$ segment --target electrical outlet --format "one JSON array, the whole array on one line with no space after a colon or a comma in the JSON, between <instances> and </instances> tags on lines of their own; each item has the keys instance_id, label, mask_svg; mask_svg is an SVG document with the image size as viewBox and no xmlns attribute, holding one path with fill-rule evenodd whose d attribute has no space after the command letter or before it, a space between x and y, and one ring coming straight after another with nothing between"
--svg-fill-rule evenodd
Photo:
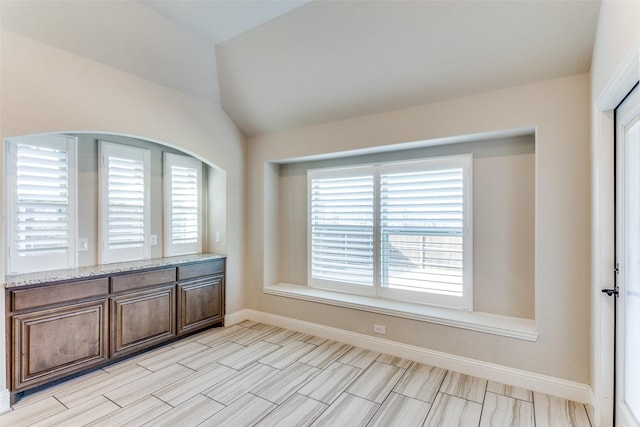
<instances>
[{"instance_id":1,"label":"electrical outlet","mask_svg":"<svg viewBox=\"0 0 640 427\"><path fill-rule=\"evenodd\" d=\"M89 241L88 243L88 238L79 238L78 241L78 251L88 251L88 247Z\"/></svg>"},{"instance_id":2,"label":"electrical outlet","mask_svg":"<svg viewBox=\"0 0 640 427\"><path fill-rule=\"evenodd\" d=\"M157 239L157 235L153 234L154 235L150 235L150 246L156 246L158 244Z\"/></svg>"},{"instance_id":3,"label":"electrical outlet","mask_svg":"<svg viewBox=\"0 0 640 427\"><path fill-rule=\"evenodd\" d=\"M386 334L386 326L384 325L374 324L373 327L373 332L379 334Z\"/></svg>"},{"instance_id":4,"label":"electrical outlet","mask_svg":"<svg viewBox=\"0 0 640 427\"><path fill-rule=\"evenodd\" d=\"M216 231L215 234L215 243L220 243L221 241L221 233L220 231Z\"/></svg>"}]
</instances>

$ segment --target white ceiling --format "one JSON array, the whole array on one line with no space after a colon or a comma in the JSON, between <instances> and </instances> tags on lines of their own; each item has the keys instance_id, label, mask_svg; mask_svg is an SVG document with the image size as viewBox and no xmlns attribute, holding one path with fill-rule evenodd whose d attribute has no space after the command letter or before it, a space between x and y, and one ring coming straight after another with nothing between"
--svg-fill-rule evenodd
<instances>
[{"instance_id":1,"label":"white ceiling","mask_svg":"<svg viewBox=\"0 0 640 427\"><path fill-rule=\"evenodd\" d=\"M289 12L294 9L307 3L311 0L181 0L177 1L157 0L140 0L140 2L168 18L186 27L215 45L232 38L246 31Z\"/></svg>"},{"instance_id":2,"label":"white ceiling","mask_svg":"<svg viewBox=\"0 0 640 427\"><path fill-rule=\"evenodd\" d=\"M253 135L338 120L589 71L599 9L599 0L430 1L364 1L342 0L256 1L234 0L50 1L1 1L3 27L196 96L219 102L244 133Z\"/></svg>"},{"instance_id":3,"label":"white ceiling","mask_svg":"<svg viewBox=\"0 0 640 427\"><path fill-rule=\"evenodd\" d=\"M244 132L253 135L374 113L589 71L600 2L588 1L315 1L216 46L222 106Z\"/></svg>"}]
</instances>

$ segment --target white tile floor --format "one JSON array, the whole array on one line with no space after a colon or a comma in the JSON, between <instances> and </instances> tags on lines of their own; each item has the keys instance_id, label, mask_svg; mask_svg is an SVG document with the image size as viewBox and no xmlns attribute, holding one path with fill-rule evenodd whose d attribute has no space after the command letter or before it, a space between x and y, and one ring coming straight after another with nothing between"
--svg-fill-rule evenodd
<instances>
[{"instance_id":1,"label":"white tile floor","mask_svg":"<svg viewBox=\"0 0 640 427\"><path fill-rule=\"evenodd\" d=\"M0 426L150 426L307 426L475 426L554 426L591 427L585 405L497 383L316 337L253 322L246 322L232 327L213 329L25 397L16 404L13 411L0 416Z\"/></svg>"}]
</instances>

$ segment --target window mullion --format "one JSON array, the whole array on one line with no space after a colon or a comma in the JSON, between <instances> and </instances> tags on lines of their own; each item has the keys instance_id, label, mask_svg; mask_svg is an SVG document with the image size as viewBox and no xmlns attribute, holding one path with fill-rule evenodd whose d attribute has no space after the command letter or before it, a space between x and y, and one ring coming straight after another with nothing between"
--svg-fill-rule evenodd
<instances>
[{"instance_id":1,"label":"window mullion","mask_svg":"<svg viewBox=\"0 0 640 427\"><path fill-rule=\"evenodd\" d=\"M381 245L380 220L381 216L380 211L380 166L376 165L373 168L373 278L374 282L373 284L376 296L379 296L382 282L381 277Z\"/></svg>"}]
</instances>

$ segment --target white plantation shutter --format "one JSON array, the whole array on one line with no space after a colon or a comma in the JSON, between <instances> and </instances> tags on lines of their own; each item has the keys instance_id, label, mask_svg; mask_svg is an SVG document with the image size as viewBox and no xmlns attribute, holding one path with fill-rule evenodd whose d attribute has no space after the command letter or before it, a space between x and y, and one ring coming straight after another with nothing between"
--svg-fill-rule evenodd
<instances>
[{"instance_id":1,"label":"white plantation shutter","mask_svg":"<svg viewBox=\"0 0 640 427\"><path fill-rule=\"evenodd\" d=\"M62 268L76 266L75 246L76 232L76 205L75 138L52 135L39 135L9 140L8 145L8 169L7 190L9 251L8 258L8 273L20 273Z\"/></svg>"},{"instance_id":2,"label":"white plantation shutter","mask_svg":"<svg viewBox=\"0 0 640 427\"><path fill-rule=\"evenodd\" d=\"M471 309L472 254L471 231L471 154L430 159L415 162L391 163L374 166L309 171L310 247L310 286L374 295L391 299L426 303L464 309ZM351 284L371 284L371 290L355 287Z\"/></svg>"},{"instance_id":3,"label":"white plantation shutter","mask_svg":"<svg viewBox=\"0 0 640 427\"><path fill-rule=\"evenodd\" d=\"M310 214L310 282L318 287L329 287L336 282L344 283L337 286L341 291L347 288L346 284L374 286L374 182L371 168L356 168L345 171L312 171L309 176Z\"/></svg>"},{"instance_id":4,"label":"white plantation shutter","mask_svg":"<svg viewBox=\"0 0 640 427\"><path fill-rule=\"evenodd\" d=\"M202 163L195 158L169 153L164 153L165 213L165 252L167 256L197 253L202 252L202 209L201 205L202 183Z\"/></svg>"},{"instance_id":5,"label":"white plantation shutter","mask_svg":"<svg viewBox=\"0 0 640 427\"><path fill-rule=\"evenodd\" d=\"M382 295L404 299L409 297L430 302L457 299L459 304L440 302L444 305L459 305L464 307L467 301L465 297L470 277L466 272L471 268L466 258L470 256L470 243L465 242L470 220L470 209L466 209L470 184L467 180L471 162L470 156L458 156L407 163L382 165L380 169L380 282Z\"/></svg>"},{"instance_id":6,"label":"white plantation shutter","mask_svg":"<svg viewBox=\"0 0 640 427\"><path fill-rule=\"evenodd\" d=\"M145 198L144 175L144 162L140 160L134 160L113 156L109 156L107 160L108 164L108 205L107 226L108 230L107 239L108 248L113 249L142 247L145 240Z\"/></svg>"},{"instance_id":7,"label":"white plantation shutter","mask_svg":"<svg viewBox=\"0 0 640 427\"><path fill-rule=\"evenodd\" d=\"M149 184L149 150L101 141L100 146L101 152L100 179L101 218L100 222L101 234L101 262L106 263L149 258L149 196L148 192Z\"/></svg>"}]
</instances>

